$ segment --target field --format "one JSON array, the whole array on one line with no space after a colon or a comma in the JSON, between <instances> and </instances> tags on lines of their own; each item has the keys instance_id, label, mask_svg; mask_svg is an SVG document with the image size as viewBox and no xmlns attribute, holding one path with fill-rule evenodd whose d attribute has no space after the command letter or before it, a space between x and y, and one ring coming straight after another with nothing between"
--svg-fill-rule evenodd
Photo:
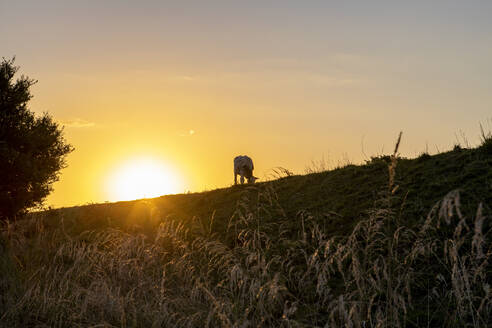
<instances>
[{"instance_id":1,"label":"field","mask_svg":"<svg viewBox=\"0 0 492 328\"><path fill-rule=\"evenodd\" d=\"M492 327L492 236L491 232L492 178L492 140L489 135L478 148L469 149L456 146L453 150L435 155L424 154L414 159L398 158L396 150L393 155L373 158L363 165L348 165L331 170L298 176L280 172L277 180L246 186L237 186L200 193L164 196L159 198L107 204L97 204L32 213L26 218L3 228L0 243L0 327L264 327Z\"/></svg>"}]
</instances>

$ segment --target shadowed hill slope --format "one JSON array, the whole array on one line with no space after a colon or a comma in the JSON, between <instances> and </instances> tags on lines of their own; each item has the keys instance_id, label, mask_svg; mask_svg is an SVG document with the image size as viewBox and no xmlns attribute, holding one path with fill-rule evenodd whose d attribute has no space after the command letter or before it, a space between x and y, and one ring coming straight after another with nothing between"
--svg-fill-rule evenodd
<instances>
[{"instance_id":1,"label":"shadowed hill slope","mask_svg":"<svg viewBox=\"0 0 492 328\"><path fill-rule=\"evenodd\" d=\"M123 202L89 205L50 211L56 217L61 214L69 221L77 219L78 231L109 225L115 227L130 227L135 225L154 226L148 221L161 220L168 217L185 222L197 221L202 225L210 226L211 221L219 233L229 223L240 203L255 207L267 190L282 211L278 214L294 219L300 213L307 212L318 217L329 214L324 226L329 234L342 234L350 232L357 220L370 209L374 207L376 202L388 187L388 167L390 156L374 158L363 165L351 165L324 172L305 175L283 177L277 180L250 185L240 185L206 192L163 196L158 198ZM451 151L431 156L425 154L415 159L400 158L397 165L395 183L398 187L395 194L402 216L416 220L426 216L431 207L449 192L459 187L465 197L462 205L473 208L481 201L487 204L492 204L492 157L483 148L473 149L464 149L456 147Z\"/></svg>"}]
</instances>

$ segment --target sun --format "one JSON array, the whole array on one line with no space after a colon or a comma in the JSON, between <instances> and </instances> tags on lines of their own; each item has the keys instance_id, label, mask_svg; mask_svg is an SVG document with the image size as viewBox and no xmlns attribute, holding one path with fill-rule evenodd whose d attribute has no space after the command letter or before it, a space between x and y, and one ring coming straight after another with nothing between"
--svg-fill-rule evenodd
<instances>
[{"instance_id":1,"label":"sun","mask_svg":"<svg viewBox=\"0 0 492 328\"><path fill-rule=\"evenodd\" d=\"M122 163L110 176L107 182L108 193L111 201L130 200L156 197L167 194L179 193L180 182L176 173L172 171L169 167L159 160L148 158L138 158Z\"/></svg>"}]
</instances>

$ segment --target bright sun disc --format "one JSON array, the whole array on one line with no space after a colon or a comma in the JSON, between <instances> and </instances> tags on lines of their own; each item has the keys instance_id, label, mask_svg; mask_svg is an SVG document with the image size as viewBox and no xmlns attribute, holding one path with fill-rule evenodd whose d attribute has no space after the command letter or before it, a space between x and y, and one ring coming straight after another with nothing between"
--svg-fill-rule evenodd
<instances>
[{"instance_id":1,"label":"bright sun disc","mask_svg":"<svg viewBox=\"0 0 492 328\"><path fill-rule=\"evenodd\" d=\"M175 173L170 170L167 166L157 160L147 159L140 159L127 162L114 172L108 181L108 189L111 201L128 200L157 197L166 194L177 193L179 186L178 179Z\"/></svg>"}]
</instances>

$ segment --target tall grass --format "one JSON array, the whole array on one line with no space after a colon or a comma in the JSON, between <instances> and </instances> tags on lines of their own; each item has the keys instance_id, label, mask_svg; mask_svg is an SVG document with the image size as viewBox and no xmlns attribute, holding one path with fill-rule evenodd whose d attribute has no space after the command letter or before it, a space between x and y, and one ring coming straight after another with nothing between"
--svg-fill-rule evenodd
<instances>
[{"instance_id":1,"label":"tall grass","mask_svg":"<svg viewBox=\"0 0 492 328\"><path fill-rule=\"evenodd\" d=\"M326 233L325 222L340 219L336 213L313 214L303 210L288 216L280 203L273 183L245 188L235 212L225 224L225 233L218 229L213 217L181 221L163 215L149 206L146 219L130 230L112 227L109 223L96 229L78 232L62 211L55 218L58 226L52 227L53 218L49 212L34 216L2 231L0 250L0 326L79 327L419 327L486 327L492 325L491 261L492 257L490 210L487 204L481 203L472 211L464 212L460 190L453 190L431 208L428 215L415 224L402 214L399 196L395 192L398 181L395 171L398 160L397 147L388 164L388 186L381 186L379 199L346 236L333 236Z\"/></svg>"}]
</instances>

